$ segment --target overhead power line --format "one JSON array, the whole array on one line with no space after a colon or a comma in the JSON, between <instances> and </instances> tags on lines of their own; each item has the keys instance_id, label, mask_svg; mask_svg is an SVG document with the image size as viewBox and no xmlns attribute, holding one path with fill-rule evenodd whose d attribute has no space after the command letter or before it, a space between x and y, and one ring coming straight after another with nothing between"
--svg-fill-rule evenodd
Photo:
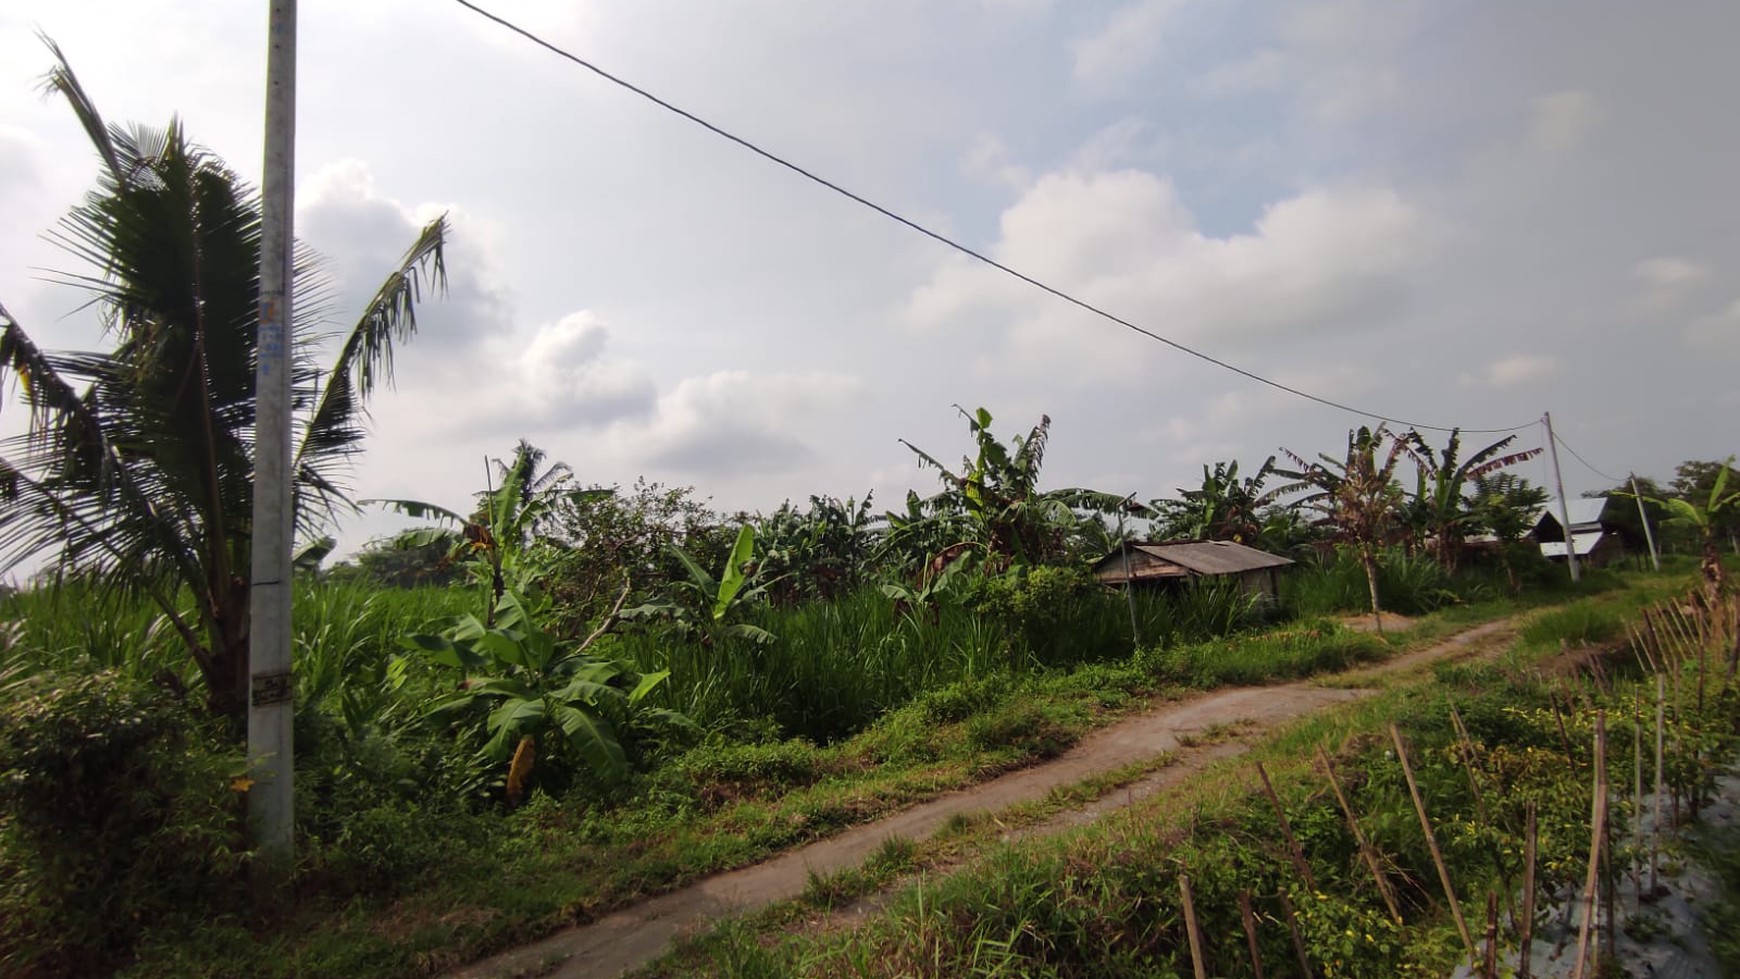
<instances>
[{"instance_id":1,"label":"overhead power line","mask_svg":"<svg viewBox=\"0 0 1740 979\"><path fill-rule=\"evenodd\" d=\"M1595 474L1616 484L1625 482L1626 478L1613 476L1597 468L1590 463L1561 437L1554 434L1555 441L1585 467Z\"/></svg>"},{"instance_id":2,"label":"overhead power line","mask_svg":"<svg viewBox=\"0 0 1740 979\"><path fill-rule=\"evenodd\" d=\"M526 29L467 0L453 0L457 4L568 61L775 164L956 251L1075 306L1175 350L1274 389L1347 413L1424 430L1450 432L1457 428L1422 423L1359 408L1285 384L1183 344L1137 324L1020 271L939 232L925 226L715 124L563 48ZM1521 425L1487 429L1460 428L1464 433L1499 434L1523 430L1536 424L1532 421Z\"/></svg>"}]
</instances>

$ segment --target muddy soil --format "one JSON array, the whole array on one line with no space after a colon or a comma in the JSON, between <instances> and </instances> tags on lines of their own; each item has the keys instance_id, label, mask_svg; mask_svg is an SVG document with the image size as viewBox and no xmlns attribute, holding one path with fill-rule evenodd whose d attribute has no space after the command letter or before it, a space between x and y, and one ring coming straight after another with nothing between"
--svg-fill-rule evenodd
<instances>
[{"instance_id":1,"label":"muddy soil","mask_svg":"<svg viewBox=\"0 0 1740 979\"><path fill-rule=\"evenodd\" d=\"M751 866L721 874L447 974L452 979L495 979L611 977L654 960L677 938L706 930L716 920L801 896L812 875L827 876L859 865L890 837L925 840L953 816L994 813L1012 805L1042 799L1053 790L1173 751L1177 762L1069 812L1021 832L1023 836L1063 830L1171 787L1212 761L1243 753L1255 737L1306 714L1372 694L1373 690L1356 686L1440 661L1489 654L1503 648L1515 634L1514 622L1506 620L1475 627L1437 644L1399 656L1378 665L1333 676L1338 687L1319 685L1323 679L1263 687L1225 689L1182 702L1174 701L1095 732L1057 758L930 801ZM1238 739L1202 745L1203 732L1238 727ZM875 905L872 901L847 913L862 914Z\"/></svg>"}]
</instances>

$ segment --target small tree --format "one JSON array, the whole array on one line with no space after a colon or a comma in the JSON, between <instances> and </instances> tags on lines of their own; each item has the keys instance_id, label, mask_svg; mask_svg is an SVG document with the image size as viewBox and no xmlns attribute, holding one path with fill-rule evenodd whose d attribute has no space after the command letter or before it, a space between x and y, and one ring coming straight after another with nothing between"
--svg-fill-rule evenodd
<instances>
[{"instance_id":1,"label":"small tree","mask_svg":"<svg viewBox=\"0 0 1740 979\"><path fill-rule=\"evenodd\" d=\"M1393 475L1403 449L1400 440L1392 440L1382 424L1374 430L1365 426L1350 432L1345 456L1339 460L1320 452L1319 462L1311 463L1287 449L1282 451L1301 468L1278 474L1299 481L1288 489L1308 488L1315 491L1300 502L1318 509L1331 521L1340 537L1356 550L1367 580L1371 606L1377 631L1382 632L1381 607L1378 583L1378 555L1394 529L1402 493Z\"/></svg>"},{"instance_id":2,"label":"small tree","mask_svg":"<svg viewBox=\"0 0 1740 979\"><path fill-rule=\"evenodd\" d=\"M1493 535L1497 542L1499 558L1512 592L1520 592L1520 585L1510 558L1510 552L1533 525L1536 514L1549 498L1546 491L1513 474L1486 474L1475 477L1473 498L1470 507L1478 525Z\"/></svg>"}]
</instances>

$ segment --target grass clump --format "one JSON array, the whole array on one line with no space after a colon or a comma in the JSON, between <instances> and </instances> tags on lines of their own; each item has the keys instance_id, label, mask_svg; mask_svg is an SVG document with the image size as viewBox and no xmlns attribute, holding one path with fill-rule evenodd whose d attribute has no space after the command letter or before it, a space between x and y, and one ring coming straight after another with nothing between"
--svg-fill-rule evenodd
<instances>
[{"instance_id":1,"label":"grass clump","mask_svg":"<svg viewBox=\"0 0 1740 979\"><path fill-rule=\"evenodd\" d=\"M1530 647L1552 648L1564 644L1572 646L1596 645L1616 640L1624 634L1625 619L1620 611L1610 606L1584 600L1534 615L1520 633L1523 644Z\"/></svg>"},{"instance_id":2,"label":"grass clump","mask_svg":"<svg viewBox=\"0 0 1740 979\"><path fill-rule=\"evenodd\" d=\"M1319 621L1259 635L1220 639L1162 649L1147 649L1137 656L1136 663L1160 680L1205 689L1226 685L1251 685L1272 683L1345 668L1383 658L1390 648L1375 636L1350 630L1329 621Z\"/></svg>"}]
</instances>

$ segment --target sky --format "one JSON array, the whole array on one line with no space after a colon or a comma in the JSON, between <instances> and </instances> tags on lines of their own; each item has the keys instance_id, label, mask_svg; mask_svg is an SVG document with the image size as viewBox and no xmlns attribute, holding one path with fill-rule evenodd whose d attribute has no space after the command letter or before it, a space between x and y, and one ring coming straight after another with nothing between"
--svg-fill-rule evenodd
<instances>
[{"instance_id":1,"label":"sky","mask_svg":"<svg viewBox=\"0 0 1740 979\"><path fill-rule=\"evenodd\" d=\"M1521 425L1517 447L1541 446L1540 416L1601 472L1669 477L1678 461L1740 452L1733 420L1740 411L1740 139L1731 94L1740 90L1740 5L1729 1L1264 0L641 0L479 0L487 8L853 191L1131 322L1245 369L1378 416L1479 430ZM1043 483L1159 497L1200 481L1204 463L1336 450L1366 417L1305 401L1196 360L983 266L712 135L443 0L301 0L295 228L336 284L340 330L433 215L451 217L448 294L421 307L419 336L398 351L396 387L376 393L370 446L352 476L357 497L416 497L458 507L523 436L591 482L691 485L725 512L872 491L880 508L937 485L899 438L952 461L970 448L959 406L988 408L1005 436L1053 419ZM192 137L256 181L261 158L266 0L14 0L0 12L0 297L42 347L88 349L103 342L80 293L45 276L80 266L43 235L94 183L98 164L69 109L38 90L52 59L35 30L56 40L107 119L160 126L179 113ZM346 550L403 522L373 513L337 528ZM1566 456L1569 494L1612 484ZM15 389L0 392L0 433L25 425ZM1518 471L1545 483L1543 462Z\"/></svg>"}]
</instances>

